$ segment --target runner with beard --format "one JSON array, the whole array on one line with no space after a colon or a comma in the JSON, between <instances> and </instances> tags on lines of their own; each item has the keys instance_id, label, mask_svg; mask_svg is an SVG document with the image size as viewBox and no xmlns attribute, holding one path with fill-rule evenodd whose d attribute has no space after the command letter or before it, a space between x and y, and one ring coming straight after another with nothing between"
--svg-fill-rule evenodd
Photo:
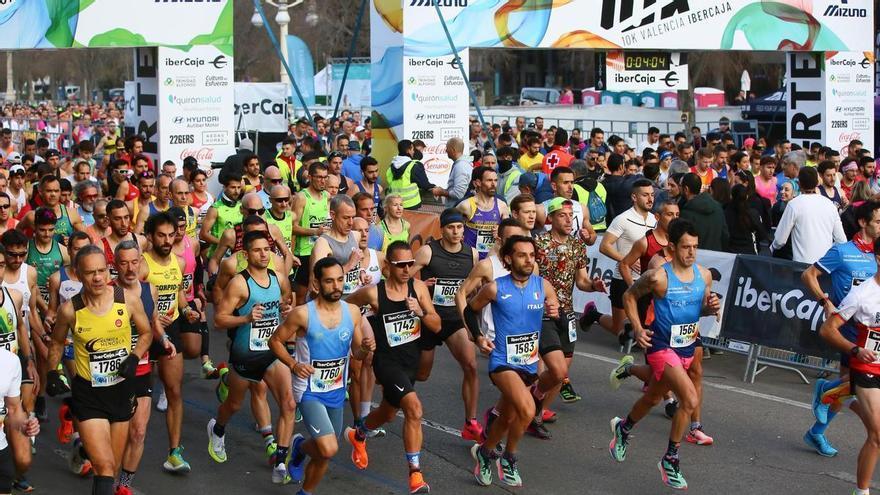
<instances>
[{"instance_id":1,"label":"runner with beard","mask_svg":"<svg viewBox=\"0 0 880 495\"><path fill-rule=\"evenodd\" d=\"M459 203L456 208L465 218L463 243L476 250L480 259L485 258L492 249L495 239L495 232L502 219L509 217L509 210L506 203L496 197L497 173L494 169L484 166L475 168L472 174L475 194Z\"/></svg>"}]
</instances>

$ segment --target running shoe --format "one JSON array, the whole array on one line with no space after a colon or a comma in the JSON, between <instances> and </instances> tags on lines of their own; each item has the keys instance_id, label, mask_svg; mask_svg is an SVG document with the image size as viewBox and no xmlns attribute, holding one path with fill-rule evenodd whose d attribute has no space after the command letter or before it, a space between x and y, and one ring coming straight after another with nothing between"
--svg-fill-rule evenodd
<instances>
[{"instance_id":1,"label":"running shoe","mask_svg":"<svg viewBox=\"0 0 880 495\"><path fill-rule=\"evenodd\" d=\"M808 429L803 438L806 444L815 450L820 455L826 457L833 457L837 455L838 451L828 441L824 434L813 434Z\"/></svg>"},{"instance_id":2,"label":"running shoe","mask_svg":"<svg viewBox=\"0 0 880 495\"><path fill-rule=\"evenodd\" d=\"M92 471L93 467L90 461L81 455L81 442L77 439L74 443L68 457L68 466L70 471L78 476L85 477Z\"/></svg>"},{"instance_id":3,"label":"running shoe","mask_svg":"<svg viewBox=\"0 0 880 495\"><path fill-rule=\"evenodd\" d=\"M222 437L215 434L214 427L216 424L216 419L212 418L207 424L208 444L208 452L210 457L215 461L219 463L224 463L227 459L225 448L225 437Z\"/></svg>"},{"instance_id":4,"label":"running shoe","mask_svg":"<svg viewBox=\"0 0 880 495\"><path fill-rule=\"evenodd\" d=\"M372 430L368 429L365 430L365 434L366 438L381 438L385 437L387 433L385 429L381 427Z\"/></svg>"},{"instance_id":5,"label":"running shoe","mask_svg":"<svg viewBox=\"0 0 880 495\"><path fill-rule=\"evenodd\" d=\"M409 486L410 494L421 494L430 492L430 488L428 484L424 481L424 477L420 471L412 471L409 475Z\"/></svg>"},{"instance_id":6,"label":"running shoe","mask_svg":"<svg viewBox=\"0 0 880 495\"><path fill-rule=\"evenodd\" d=\"M517 461L515 457L509 458L503 456L496 460L496 464L499 478L506 485L514 487L522 487L522 480L517 465Z\"/></svg>"},{"instance_id":7,"label":"running shoe","mask_svg":"<svg viewBox=\"0 0 880 495\"><path fill-rule=\"evenodd\" d=\"M301 447L305 440L302 434L296 433L292 440L290 452L291 452L291 459L288 464L288 471L293 481L300 484L304 477L305 457L305 453L300 454ZM302 458L298 464L293 461L299 456L302 455Z\"/></svg>"},{"instance_id":8,"label":"running shoe","mask_svg":"<svg viewBox=\"0 0 880 495\"><path fill-rule=\"evenodd\" d=\"M668 487L679 490L687 490L687 483L680 470L679 465L679 459L668 459L665 455L658 463L658 468L660 472L663 483Z\"/></svg>"},{"instance_id":9,"label":"running shoe","mask_svg":"<svg viewBox=\"0 0 880 495\"><path fill-rule=\"evenodd\" d=\"M19 479L14 480L12 485L13 489L19 492L25 493L29 493L34 491L34 486L30 484L30 483L24 476Z\"/></svg>"},{"instance_id":10,"label":"running shoe","mask_svg":"<svg viewBox=\"0 0 880 495\"><path fill-rule=\"evenodd\" d=\"M160 393L157 401L156 402L156 410L160 412L166 412L168 408L168 404L167 397L165 393L164 388Z\"/></svg>"},{"instance_id":11,"label":"running shoe","mask_svg":"<svg viewBox=\"0 0 880 495\"><path fill-rule=\"evenodd\" d=\"M664 414L667 418L671 420L675 415L678 409L678 402L674 399L664 404Z\"/></svg>"},{"instance_id":12,"label":"running shoe","mask_svg":"<svg viewBox=\"0 0 880 495\"><path fill-rule=\"evenodd\" d=\"M557 413L549 409L545 409L542 413L542 423L554 423L557 421L558 417Z\"/></svg>"},{"instance_id":13,"label":"running shoe","mask_svg":"<svg viewBox=\"0 0 880 495\"><path fill-rule=\"evenodd\" d=\"M572 385L568 379L566 379L563 384L561 388L559 393L560 397L564 403L573 403L581 400L583 398L575 392Z\"/></svg>"},{"instance_id":14,"label":"running shoe","mask_svg":"<svg viewBox=\"0 0 880 495\"><path fill-rule=\"evenodd\" d=\"M527 433L537 438L544 440L548 440L552 438L552 434L542 423L538 423L533 419L530 423L527 429Z\"/></svg>"},{"instance_id":15,"label":"running shoe","mask_svg":"<svg viewBox=\"0 0 880 495\"><path fill-rule=\"evenodd\" d=\"M618 337L619 344L622 350L623 351L628 354L633 349L638 349L638 346L634 345L633 330L631 324L628 323L624 325L624 330Z\"/></svg>"},{"instance_id":16,"label":"running shoe","mask_svg":"<svg viewBox=\"0 0 880 495\"><path fill-rule=\"evenodd\" d=\"M476 462L473 472L477 483L482 486L489 486L492 482L492 477L491 460L483 454L480 445L475 444L471 448L471 456Z\"/></svg>"},{"instance_id":17,"label":"running shoe","mask_svg":"<svg viewBox=\"0 0 880 495\"><path fill-rule=\"evenodd\" d=\"M812 411L815 418L820 424L825 425L828 423L828 413L830 408L830 404L822 404L822 397L825 392L825 387L828 382L829 381L821 378L816 380L813 391L812 404Z\"/></svg>"},{"instance_id":18,"label":"running shoe","mask_svg":"<svg viewBox=\"0 0 880 495\"><path fill-rule=\"evenodd\" d=\"M295 412L295 423L300 423L302 420L302 414L299 408L297 408Z\"/></svg>"},{"instance_id":19,"label":"running shoe","mask_svg":"<svg viewBox=\"0 0 880 495\"><path fill-rule=\"evenodd\" d=\"M628 446L628 436L623 433L619 425L623 421L620 417L616 417L611 420L610 424L613 437L609 445L609 453L614 460L618 462L622 462L625 460Z\"/></svg>"},{"instance_id":20,"label":"running shoe","mask_svg":"<svg viewBox=\"0 0 880 495\"><path fill-rule=\"evenodd\" d=\"M225 401L228 396L228 392L227 375L229 372L228 368L223 367L218 369L218 376L219 380L217 385L215 388L215 394L217 399L221 404Z\"/></svg>"},{"instance_id":21,"label":"running shoe","mask_svg":"<svg viewBox=\"0 0 880 495\"><path fill-rule=\"evenodd\" d=\"M286 465L284 462L279 462L273 467L272 474L272 484L288 484L291 480L291 478Z\"/></svg>"},{"instance_id":22,"label":"running shoe","mask_svg":"<svg viewBox=\"0 0 880 495\"><path fill-rule=\"evenodd\" d=\"M131 491L128 487L120 485L116 487L114 494L115 495L132 495Z\"/></svg>"},{"instance_id":23,"label":"running shoe","mask_svg":"<svg viewBox=\"0 0 880 495\"><path fill-rule=\"evenodd\" d=\"M56 431L57 437L61 444L67 444L71 442L74 431L73 418L69 407L66 403L62 403L58 413L60 424Z\"/></svg>"},{"instance_id":24,"label":"running shoe","mask_svg":"<svg viewBox=\"0 0 880 495\"><path fill-rule=\"evenodd\" d=\"M214 366L214 363L209 359L202 363L200 374L202 379L218 379L220 375L220 369Z\"/></svg>"},{"instance_id":25,"label":"running shoe","mask_svg":"<svg viewBox=\"0 0 880 495\"><path fill-rule=\"evenodd\" d=\"M173 449L167 458L163 465L164 470L171 473L181 473L185 474L191 472L191 466L182 456L183 447L180 446Z\"/></svg>"},{"instance_id":26,"label":"running shoe","mask_svg":"<svg viewBox=\"0 0 880 495\"><path fill-rule=\"evenodd\" d=\"M582 331L588 332L593 324L597 322L601 318L601 313L597 310L595 302L590 302L586 303L582 315L579 320L579 326Z\"/></svg>"},{"instance_id":27,"label":"running shoe","mask_svg":"<svg viewBox=\"0 0 880 495\"><path fill-rule=\"evenodd\" d=\"M621 384L622 380L630 376L629 371L634 361L633 355L625 355L619 360L619 364L611 371L609 379L610 388L614 391L618 390Z\"/></svg>"},{"instance_id":28,"label":"running shoe","mask_svg":"<svg viewBox=\"0 0 880 495\"><path fill-rule=\"evenodd\" d=\"M694 429L690 429L686 437L686 441L698 445L712 445L714 442L713 438L704 432L702 426L698 426L700 427Z\"/></svg>"},{"instance_id":29,"label":"running shoe","mask_svg":"<svg viewBox=\"0 0 880 495\"><path fill-rule=\"evenodd\" d=\"M471 419L466 421L464 426L461 431L461 437L462 439L476 442L480 442L483 434L483 429L479 422L478 423L475 419Z\"/></svg>"},{"instance_id":30,"label":"running shoe","mask_svg":"<svg viewBox=\"0 0 880 495\"><path fill-rule=\"evenodd\" d=\"M367 468L368 464L368 456L365 443L365 440L358 440L356 436L356 430L349 427L345 431L345 438L352 447L351 459L354 465L359 469L363 470Z\"/></svg>"},{"instance_id":31,"label":"running shoe","mask_svg":"<svg viewBox=\"0 0 880 495\"><path fill-rule=\"evenodd\" d=\"M273 440L265 445L265 454L270 467L272 466L272 461L277 451L277 442L275 442L273 436Z\"/></svg>"}]
</instances>

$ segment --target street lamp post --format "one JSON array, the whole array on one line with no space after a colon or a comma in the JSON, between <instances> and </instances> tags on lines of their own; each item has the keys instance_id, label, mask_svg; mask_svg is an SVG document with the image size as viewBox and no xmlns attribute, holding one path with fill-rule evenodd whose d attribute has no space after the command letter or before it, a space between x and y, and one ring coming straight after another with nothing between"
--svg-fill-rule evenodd
<instances>
[{"instance_id":1,"label":"street lamp post","mask_svg":"<svg viewBox=\"0 0 880 495\"><path fill-rule=\"evenodd\" d=\"M6 70L7 84L5 97L6 101L15 101L15 94L13 80L13 62L12 51L6 51Z\"/></svg>"},{"instance_id":2,"label":"street lamp post","mask_svg":"<svg viewBox=\"0 0 880 495\"><path fill-rule=\"evenodd\" d=\"M284 61L289 61L287 42L288 30L290 20L290 16L288 10L293 7L300 5L305 0L262 0L267 4L275 7L278 11L275 16L275 20L279 27L279 32L278 39L282 56ZM280 82L290 84L290 80L287 71L285 70L283 61L280 61ZM257 27L262 27L263 23L259 14L255 11L251 19L252 24Z\"/></svg>"}]
</instances>

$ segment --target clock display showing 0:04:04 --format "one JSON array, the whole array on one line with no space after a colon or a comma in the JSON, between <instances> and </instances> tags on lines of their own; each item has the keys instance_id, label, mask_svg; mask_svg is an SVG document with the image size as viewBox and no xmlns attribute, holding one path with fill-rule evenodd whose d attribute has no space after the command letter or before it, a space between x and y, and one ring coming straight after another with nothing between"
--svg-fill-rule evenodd
<instances>
[{"instance_id":1,"label":"clock display showing 0:04:04","mask_svg":"<svg viewBox=\"0 0 880 495\"><path fill-rule=\"evenodd\" d=\"M634 53L624 53L624 64L625 70L648 70L665 71L670 69L670 58L669 53L657 52L638 52Z\"/></svg>"}]
</instances>

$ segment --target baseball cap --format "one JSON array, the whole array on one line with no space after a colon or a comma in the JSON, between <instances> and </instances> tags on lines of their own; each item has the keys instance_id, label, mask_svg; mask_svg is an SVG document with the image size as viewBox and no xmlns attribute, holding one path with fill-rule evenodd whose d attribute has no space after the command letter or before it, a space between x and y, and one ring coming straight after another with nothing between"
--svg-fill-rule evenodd
<instances>
[{"instance_id":1,"label":"baseball cap","mask_svg":"<svg viewBox=\"0 0 880 495\"><path fill-rule=\"evenodd\" d=\"M363 132L365 131L365 127L361 126L357 126L355 130L356 134L358 132Z\"/></svg>"},{"instance_id":2,"label":"baseball cap","mask_svg":"<svg viewBox=\"0 0 880 495\"><path fill-rule=\"evenodd\" d=\"M459 212L453 209L445 209L441 214L439 219L441 227L454 223L464 223L464 219L463 215Z\"/></svg>"},{"instance_id":3,"label":"baseball cap","mask_svg":"<svg viewBox=\"0 0 880 495\"><path fill-rule=\"evenodd\" d=\"M672 158L673 154L669 151L664 151L660 153L659 158L662 161L669 158Z\"/></svg>"},{"instance_id":4,"label":"baseball cap","mask_svg":"<svg viewBox=\"0 0 880 495\"><path fill-rule=\"evenodd\" d=\"M560 197L556 197L551 200L547 205L547 214L551 214L561 209L565 206L571 207L573 204L571 200Z\"/></svg>"},{"instance_id":5,"label":"baseball cap","mask_svg":"<svg viewBox=\"0 0 880 495\"><path fill-rule=\"evenodd\" d=\"M532 172L527 172L520 175L518 183L519 186L525 186L530 187L534 189L537 188L538 182L538 175Z\"/></svg>"},{"instance_id":6,"label":"baseball cap","mask_svg":"<svg viewBox=\"0 0 880 495\"><path fill-rule=\"evenodd\" d=\"M55 157L60 157L61 155L59 151L55 149L49 149L46 153L46 158Z\"/></svg>"},{"instance_id":7,"label":"baseball cap","mask_svg":"<svg viewBox=\"0 0 880 495\"><path fill-rule=\"evenodd\" d=\"M10 166L9 173L12 175L18 174L22 175L25 175L25 170L23 166L19 164L16 164L11 167Z\"/></svg>"},{"instance_id":8,"label":"baseball cap","mask_svg":"<svg viewBox=\"0 0 880 495\"><path fill-rule=\"evenodd\" d=\"M11 163L12 164L19 164L22 162L22 158L20 153L18 152L12 152L7 155L7 162Z\"/></svg>"},{"instance_id":9,"label":"baseball cap","mask_svg":"<svg viewBox=\"0 0 880 495\"><path fill-rule=\"evenodd\" d=\"M755 145L756 141L754 138L749 137L744 140L743 144L744 148L747 148L752 147Z\"/></svg>"}]
</instances>

